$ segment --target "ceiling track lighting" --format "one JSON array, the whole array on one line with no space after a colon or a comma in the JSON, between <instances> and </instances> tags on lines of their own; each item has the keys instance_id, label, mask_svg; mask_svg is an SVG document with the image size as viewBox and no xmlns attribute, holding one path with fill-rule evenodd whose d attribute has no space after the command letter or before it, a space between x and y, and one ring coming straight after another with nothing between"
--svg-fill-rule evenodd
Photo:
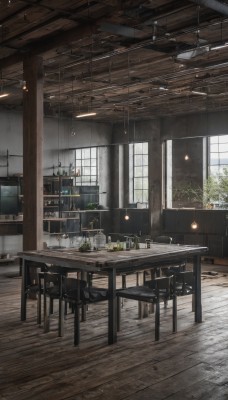
<instances>
[{"instance_id":1,"label":"ceiling track lighting","mask_svg":"<svg viewBox=\"0 0 228 400\"><path fill-rule=\"evenodd\" d=\"M207 93L205 92L203 92L192 90L191 93L196 95L207 96Z\"/></svg>"},{"instance_id":2,"label":"ceiling track lighting","mask_svg":"<svg viewBox=\"0 0 228 400\"><path fill-rule=\"evenodd\" d=\"M9 96L9 93L1 93L0 91L0 98L4 98Z\"/></svg>"},{"instance_id":3,"label":"ceiling track lighting","mask_svg":"<svg viewBox=\"0 0 228 400\"><path fill-rule=\"evenodd\" d=\"M88 112L90 113L85 113L76 115L76 118L83 118L86 117L95 116L98 114L95 112Z\"/></svg>"},{"instance_id":4,"label":"ceiling track lighting","mask_svg":"<svg viewBox=\"0 0 228 400\"><path fill-rule=\"evenodd\" d=\"M213 46L212 45L210 49L211 51L218 50L225 48L227 48L228 46L228 42L226 42L223 44Z\"/></svg>"}]
</instances>

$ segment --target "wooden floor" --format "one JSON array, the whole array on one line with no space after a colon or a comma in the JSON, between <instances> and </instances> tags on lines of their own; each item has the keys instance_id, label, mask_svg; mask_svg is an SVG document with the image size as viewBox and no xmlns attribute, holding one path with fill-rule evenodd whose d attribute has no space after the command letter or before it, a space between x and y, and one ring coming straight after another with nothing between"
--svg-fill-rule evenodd
<instances>
[{"instance_id":1,"label":"wooden floor","mask_svg":"<svg viewBox=\"0 0 228 400\"><path fill-rule=\"evenodd\" d=\"M204 274L202 280L203 320L202 324L195 324L191 306L191 295L178 299L178 333L171 334L171 302L167 310L162 309L161 324L161 338L159 342L154 342L154 316L141 320L137 320L137 303L130 301L125 301L122 311L122 329L118 336L118 342L110 347L107 343L107 303L94 305L89 309L86 322L81 324L81 343L79 348L73 346L72 323L72 314L67 315L64 338L57 337L57 319L54 315L51 325L51 332L44 334L43 329L36 324L36 300L28 300L28 318L26 322L20 322L20 291L21 279L17 271L8 265L5 269L1 265L0 270L0 400L118 400L122 399L137 400L182 400L186 399L215 400L228 399L228 272L219 272L217 276Z\"/></svg>"}]
</instances>

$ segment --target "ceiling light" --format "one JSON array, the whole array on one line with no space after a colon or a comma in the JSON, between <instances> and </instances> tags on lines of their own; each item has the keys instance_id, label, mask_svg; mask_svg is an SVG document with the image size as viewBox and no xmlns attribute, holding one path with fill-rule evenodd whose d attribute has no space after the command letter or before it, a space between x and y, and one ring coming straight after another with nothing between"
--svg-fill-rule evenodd
<instances>
[{"instance_id":1,"label":"ceiling light","mask_svg":"<svg viewBox=\"0 0 228 400\"><path fill-rule=\"evenodd\" d=\"M164 86L160 86L159 89L164 91L168 91L169 89L168 88Z\"/></svg>"},{"instance_id":2,"label":"ceiling light","mask_svg":"<svg viewBox=\"0 0 228 400\"><path fill-rule=\"evenodd\" d=\"M185 154L184 158L186 161L189 160L189 155L187 154Z\"/></svg>"},{"instance_id":3,"label":"ceiling light","mask_svg":"<svg viewBox=\"0 0 228 400\"><path fill-rule=\"evenodd\" d=\"M212 52L213 50L217 50L222 49L228 47L228 43L224 43L224 44L212 46L211 48Z\"/></svg>"},{"instance_id":4,"label":"ceiling light","mask_svg":"<svg viewBox=\"0 0 228 400\"><path fill-rule=\"evenodd\" d=\"M3 98L9 96L9 93L0 93L0 98Z\"/></svg>"},{"instance_id":5,"label":"ceiling light","mask_svg":"<svg viewBox=\"0 0 228 400\"><path fill-rule=\"evenodd\" d=\"M178 54L176 57L177 60L189 60L200 55L202 55L210 51L210 46L206 45L207 46L199 46L190 50L188 50Z\"/></svg>"},{"instance_id":6,"label":"ceiling light","mask_svg":"<svg viewBox=\"0 0 228 400\"><path fill-rule=\"evenodd\" d=\"M94 116L98 114L95 112L91 112L89 113L79 114L75 117L77 118L81 118L85 117Z\"/></svg>"},{"instance_id":7,"label":"ceiling light","mask_svg":"<svg viewBox=\"0 0 228 400\"><path fill-rule=\"evenodd\" d=\"M206 96L207 94L208 93L197 91L192 90L191 92L192 94Z\"/></svg>"},{"instance_id":8,"label":"ceiling light","mask_svg":"<svg viewBox=\"0 0 228 400\"><path fill-rule=\"evenodd\" d=\"M22 90L27 91L29 90L27 90L26 81L24 80L20 80L20 85L22 89Z\"/></svg>"}]
</instances>

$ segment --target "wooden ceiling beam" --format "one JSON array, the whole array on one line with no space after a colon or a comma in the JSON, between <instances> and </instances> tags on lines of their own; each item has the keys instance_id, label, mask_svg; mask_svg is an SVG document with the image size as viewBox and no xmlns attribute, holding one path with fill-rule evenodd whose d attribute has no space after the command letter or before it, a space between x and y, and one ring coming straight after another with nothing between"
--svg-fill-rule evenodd
<instances>
[{"instance_id":1,"label":"wooden ceiling beam","mask_svg":"<svg viewBox=\"0 0 228 400\"><path fill-rule=\"evenodd\" d=\"M51 35L38 41L34 42L31 46L27 46L26 53L25 51L21 52L19 51L10 56L7 57L0 60L0 69L2 70L7 68L15 64L23 62L25 54L30 54L31 56L40 55L59 47L59 46L64 45L70 44L75 41L85 37L86 36L90 36L98 32L98 21L95 23L89 23L78 26L67 31L61 32L53 36Z\"/></svg>"}]
</instances>

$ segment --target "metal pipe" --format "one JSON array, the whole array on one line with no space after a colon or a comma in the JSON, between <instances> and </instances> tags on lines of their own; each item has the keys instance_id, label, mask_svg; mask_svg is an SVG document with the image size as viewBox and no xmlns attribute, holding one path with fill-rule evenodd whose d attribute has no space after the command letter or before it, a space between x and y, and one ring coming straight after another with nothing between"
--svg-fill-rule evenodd
<instances>
[{"instance_id":1,"label":"metal pipe","mask_svg":"<svg viewBox=\"0 0 228 400\"><path fill-rule=\"evenodd\" d=\"M190 0L193 2L199 5L203 5L204 6L212 9L224 15L228 16L228 5L227 5L216 0Z\"/></svg>"}]
</instances>

